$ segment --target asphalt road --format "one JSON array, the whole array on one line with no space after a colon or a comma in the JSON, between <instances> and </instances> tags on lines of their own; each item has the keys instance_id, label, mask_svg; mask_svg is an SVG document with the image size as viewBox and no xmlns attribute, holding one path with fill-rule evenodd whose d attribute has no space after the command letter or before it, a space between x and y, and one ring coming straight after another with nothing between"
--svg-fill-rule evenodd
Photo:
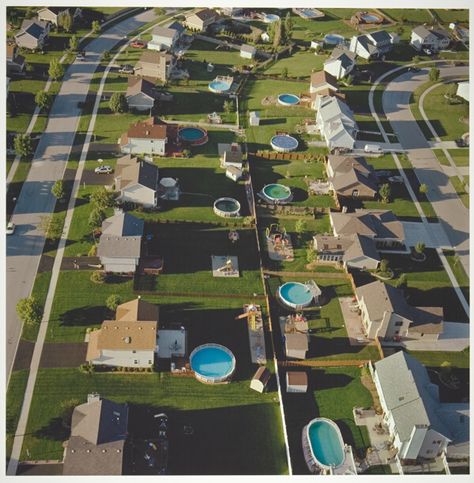
<instances>
[{"instance_id":1,"label":"asphalt road","mask_svg":"<svg viewBox=\"0 0 474 483\"><path fill-rule=\"evenodd\" d=\"M457 196L454 188L441 167L437 158L430 148L426 139L410 110L410 96L419 86L428 81L429 68L425 68L418 72L407 72L392 80L386 87L383 97L383 108L400 143L407 152L408 157L416 171L420 183L424 183L430 188L427 195L437 215L449 241L455 249L467 274L469 274L469 212ZM469 66L439 66L442 78L451 77L455 78L468 75Z\"/></svg>"},{"instance_id":2,"label":"asphalt road","mask_svg":"<svg viewBox=\"0 0 474 483\"><path fill-rule=\"evenodd\" d=\"M75 136L81 112L77 104L85 100L92 77L97 68L102 53L112 49L124 36L156 18L153 8L124 20L107 30L99 37L86 46L86 61L75 61L66 71L60 91L56 97L50 113L48 123L37 147L28 177L17 200L12 220L17 225L15 234L7 237L7 256L6 260L7 276L6 336L7 340L6 355L7 380L12 366L21 332L21 324L16 314L16 304L19 299L29 296L34 283L45 240L44 235L38 227L41 217L51 213L55 205L55 199L50 191L55 181L62 178Z\"/></svg>"}]
</instances>

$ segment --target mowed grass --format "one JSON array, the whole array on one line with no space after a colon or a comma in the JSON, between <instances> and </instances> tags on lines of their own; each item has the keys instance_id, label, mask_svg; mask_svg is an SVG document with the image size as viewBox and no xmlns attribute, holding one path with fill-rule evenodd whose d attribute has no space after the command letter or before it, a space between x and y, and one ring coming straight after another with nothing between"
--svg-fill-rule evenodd
<instances>
[{"instance_id":1,"label":"mowed grass","mask_svg":"<svg viewBox=\"0 0 474 483\"><path fill-rule=\"evenodd\" d=\"M444 254L459 285L467 301L469 301L469 277L466 273L463 267L458 258L453 251L444 251Z\"/></svg>"},{"instance_id":2,"label":"mowed grass","mask_svg":"<svg viewBox=\"0 0 474 483\"><path fill-rule=\"evenodd\" d=\"M449 362L453 367L466 369L470 367L470 351L469 347L461 351L408 351L408 353L418 360L424 365L430 367L442 367L443 362Z\"/></svg>"},{"instance_id":3,"label":"mowed grass","mask_svg":"<svg viewBox=\"0 0 474 483\"><path fill-rule=\"evenodd\" d=\"M156 412L165 411L169 417L171 446L169 465L170 474L283 474L287 472L282 429L279 418L278 405L274 402L275 392L259 394L249 388L248 373L240 374L238 368L232 384L215 386L202 384L192 378L174 377L167 373L118 375L110 374L85 375L76 369L50 369L39 371L23 451L27 448L34 459L47 459L62 458L62 441L69 436L59 423L61 415L60 403L74 398L84 402L90 392L98 392L103 397L122 403L127 402L135 412L144 411L148 408ZM194 429L194 436L183 436L182 425L191 425ZM138 433L148 428L132 427L128 431Z\"/></svg>"},{"instance_id":4,"label":"mowed grass","mask_svg":"<svg viewBox=\"0 0 474 483\"><path fill-rule=\"evenodd\" d=\"M6 446L5 448L7 459L9 459L18 422L23 401L24 394L28 378L29 372L28 370L21 370L19 371L12 372L8 386L6 401L6 418L5 422L6 438Z\"/></svg>"},{"instance_id":5,"label":"mowed grass","mask_svg":"<svg viewBox=\"0 0 474 483\"><path fill-rule=\"evenodd\" d=\"M315 53L309 50L298 50L291 55L280 59L263 72L267 75L281 75L286 68L289 77L309 78L312 71L319 71L323 69L323 63L329 57L326 55L315 55Z\"/></svg>"},{"instance_id":6,"label":"mowed grass","mask_svg":"<svg viewBox=\"0 0 474 483\"><path fill-rule=\"evenodd\" d=\"M469 166L469 149L450 149L448 151L457 167L465 167ZM444 153L442 149L435 149L433 150L437 157L439 161L442 165L449 166L451 165L448 159Z\"/></svg>"},{"instance_id":7,"label":"mowed grass","mask_svg":"<svg viewBox=\"0 0 474 483\"><path fill-rule=\"evenodd\" d=\"M469 208L469 193L467 192L463 182L459 180L458 176L455 176L448 178L455 189L458 196L466 208Z\"/></svg>"},{"instance_id":8,"label":"mowed grass","mask_svg":"<svg viewBox=\"0 0 474 483\"><path fill-rule=\"evenodd\" d=\"M402 22L406 23L420 24L431 21L431 17L427 9L417 9L411 8L405 9L383 9L382 12L387 14L390 17L398 22Z\"/></svg>"}]
</instances>

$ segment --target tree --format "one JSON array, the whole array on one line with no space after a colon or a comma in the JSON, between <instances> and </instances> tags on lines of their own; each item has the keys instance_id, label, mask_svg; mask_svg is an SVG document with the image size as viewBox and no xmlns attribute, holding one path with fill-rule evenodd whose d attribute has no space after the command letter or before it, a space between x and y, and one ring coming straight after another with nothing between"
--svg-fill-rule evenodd
<instances>
[{"instance_id":1,"label":"tree","mask_svg":"<svg viewBox=\"0 0 474 483\"><path fill-rule=\"evenodd\" d=\"M302 219L298 219L295 224L295 231L297 234L299 239L300 238L301 238L302 233L306 231L307 229L307 224L306 220Z\"/></svg>"},{"instance_id":2,"label":"tree","mask_svg":"<svg viewBox=\"0 0 474 483\"><path fill-rule=\"evenodd\" d=\"M288 77L288 69L289 68L285 67L282 69L281 76L283 79L287 79Z\"/></svg>"},{"instance_id":3,"label":"tree","mask_svg":"<svg viewBox=\"0 0 474 483\"><path fill-rule=\"evenodd\" d=\"M38 301L33 297L27 297L19 300L16 306L17 313L20 318L27 326L31 326L39 324L41 322L42 314L42 308Z\"/></svg>"},{"instance_id":4,"label":"tree","mask_svg":"<svg viewBox=\"0 0 474 483\"><path fill-rule=\"evenodd\" d=\"M93 230L99 227L102 223L105 218L105 214L104 211L99 208L95 207L97 208L93 208L89 215L88 222L89 227Z\"/></svg>"},{"instance_id":5,"label":"tree","mask_svg":"<svg viewBox=\"0 0 474 483\"><path fill-rule=\"evenodd\" d=\"M412 60L413 60L414 63L419 63L421 61L421 57L417 55L415 56L414 56Z\"/></svg>"},{"instance_id":6,"label":"tree","mask_svg":"<svg viewBox=\"0 0 474 483\"><path fill-rule=\"evenodd\" d=\"M63 230L63 218L57 214L54 214L49 216L42 216L40 219L39 225L40 230L44 232L46 238L53 241L59 240L61 238Z\"/></svg>"},{"instance_id":7,"label":"tree","mask_svg":"<svg viewBox=\"0 0 474 483\"><path fill-rule=\"evenodd\" d=\"M434 81L432 82L438 81L440 75L440 71L438 68L434 67L432 67L429 72L429 77L430 81Z\"/></svg>"},{"instance_id":8,"label":"tree","mask_svg":"<svg viewBox=\"0 0 474 483\"><path fill-rule=\"evenodd\" d=\"M69 48L72 52L76 52L78 49L78 41L76 35L72 35L69 40Z\"/></svg>"},{"instance_id":9,"label":"tree","mask_svg":"<svg viewBox=\"0 0 474 483\"><path fill-rule=\"evenodd\" d=\"M111 294L106 300L106 306L111 312L115 312L118 306L119 305L120 305L122 301L120 296L119 295Z\"/></svg>"},{"instance_id":10,"label":"tree","mask_svg":"<svg viewBox=\"0 0 474 483\"><path fill-rule=\"evenodd\" d=\"M73 25L73 19L69 11L61 18L60 26L63 28L64 31L70 33Z\"/></svg>"},{"instance_id":11,"label":"tree","mask_svg":"<svg viewBox=\"0 0 474 483\"><path fill-rule=\"evenodd\" d=\"M230 100L225 100L223 104L223 109L225 113L228 113L233 112L234 108L234 105L232 101Z\"/></svg>"},{"instance_id":12,"label":"tree","mask_svg":"<svg viewBox=\"0 0 474 483\"><path fill-rule=\"evenodd\" d=\"M306 259L308 263L311 263L315 261L316 257L316 252L312 247L308 247L306 250Z\"/></svg>"},{"instance_id":13,"label":"tree","mask_svg":"<svg viewBox=\"0 0 474 483\"><path fill-rule=\"evenodd\" d=\"M165 9L161 7L156 7L158 8L154 8L154 12L156 16L162 16L166 14L166 10Z\"/></svg>"},{"instance_id":14,"label":"tree","mask_svg":"<svg viewBox=\"0 0 474 483\"><path fill-rule=\"evenodd\" d=\"M407 287L407 275L405 274L401 274L396 283L396 287L399 288L403 289Z\"/></svg>"},{"instance_id":15,"label":"tree","mask_svg":"<svg viewBox=\"0 0 474 483\"><path fill-rule=\"evenodd\" d=\"M277 21L273 23L274 27L273 36L273 46L275 50L281 45L282 39L282 25L280 20Z\"/></svg>"},{"instance_id":16,"label":"tree","mask_svg":"<svg viewBox=\"0 0 474 483\"><path fill-rule=\"evenodd\" d=\"M382 200L384 203L388 203L390 200L391 195L391 191L390 184L386 183L382 185L379 190L379 195L381 196Z\"/></svg>"},{"instance_id":17,"label":"tree","mask_svg":"<svg viewBox=\"0 0 474 483\"><path fill-rule=\"evenodd\" d=\"M91 25L91 29L93 33L97 34L101 29L100 22L98 20L94 20Z\"/></svg>"},{"instance_id":18,"label":"tree","mask_svg":"<svg viewBox=\"0 0 474 483\"><path fill-rule=\"evenodd\" d=\"M14 148L17 156L22 156L26 157L31 155L33 152L33 147L31 137L27 134L17 134L14 139Z\"/></svg>"},{"instance_id":19,"label":"tree","mask_svg":"<svg viewBox=\"0 0 474 483\"><path fill-rule=\"evenodd\" d=\"M379 271L383 273L384 273L388 272L389 268L389 261L386 259L382 259L379 266Z\"/></svg>"},{"instance_id":20,"label":"tree","mask_svg":"<svg viewBox=\"0 0 474 483\"><path fill-rule=\"evenodd\" d=\"M291 13L288 11L285 18L284 25L284 37L285 43L287 43L291 41L292 34L293 30L293 20L291 17Z\"/></svg>"},{"instance_id":21,"label":"tree","mask_svg":"<svg viewBox=\"0 0 474 483\"><path fill-rule=\"evenodd\" d=\"M419 189L419 193L421 194L425 194L423 195L427 194L428 190L428 186L424 183L423 183L421 185L420 183Z\"/></svg>"},{"instance_id":22,"label":"tree","mask_svg":"<svg viewBox=\"0 0 474 483\"><path fill-rule=\"evenodd\" d=\"M102 284L105 282L106 278L105 274L103 271L97 270L91 273L90 279L93 283L98 284Z\"/></svg>"},{"instance_id":23,"label":"tree","mask_svg":"<svg viewBox=\"0 0 474 483\"><path fill-rule=\"evenodd\" d=\"M101 60L104 61L109 61L111 55L109 51L104 51L101 57Z\"/></svg>"},{"instance_id":24,"label":"tree","mask_svg":"<svg viewBox=\"0 0 474 483\"><path fill-rule=\"evenodd\" d=\"M114 194L103 186L96 189L90 196L90 202L94 207L104 211L108 208L112 207L114 203Z\"/></svg>"},{"instance_id":25,"label":"tree","mask_svg":"<svg viewBox=\"0 0 474 483\"><path fill-rule=\"evenodd\" d=\"M43 110L48 111L50 108L52 104L52 96L48 93L44 91L38 91L35 96L35 101L40 110Z\"/></svg>"},{"instance_id":26,"label":"tree","mask_svg":"<svg viewBox=\"0 0 474 483\"><path fill-rule=\"evenodd\" d=\"M57 180L54 184L51 189L51 193L59 200L63 198L64 198L65 195L64 184L62 180Z\"/></svg>"},{"instance_id":27,"label":"tree","mask_svg":"<svg viewBox=\"0 0 474 483\"><path fill-rule=\"evenodd\" d=\"M419 241L419 242L416 243L415 250L417 254L422 255L423 255L425 250L426 246L424 242Z\"/></svg>"},{"instance_id":28,"label":"tree","mask_svg":"<svg viewBox=\"0 0 474 483\"><path fill-rule=\"evenodd\" d=\"M54 80L58 80L62 78L64 74L64 68L57 58L53 58L50 62L48 71L48 75Z\"/></svg>"},{"instance_id":29,"label":"tree","mask_svg":"<svg viewBox=\"0 0 474 483\"><path fill-rule=\"evenodd\" d=\"M60 403L61 415L61 422L62 426L66 429L71 429L72 415L74 410L76 406L80 405L80 400L73 398L74 399L65 400Z\"/></svg>"},{"instance_id":30,"label":"tree","mask_svg":"<svg viewBox=\"0 0 474 483\"><path fill-rule=\"evenodd\" d=\"M112 112L117 114L118 113L123 113L127 111L128 110L128 106L126 98L124 93L122 92L114 92L111 97L109 101L109 107Z\"/></svg>"}]
</instances>

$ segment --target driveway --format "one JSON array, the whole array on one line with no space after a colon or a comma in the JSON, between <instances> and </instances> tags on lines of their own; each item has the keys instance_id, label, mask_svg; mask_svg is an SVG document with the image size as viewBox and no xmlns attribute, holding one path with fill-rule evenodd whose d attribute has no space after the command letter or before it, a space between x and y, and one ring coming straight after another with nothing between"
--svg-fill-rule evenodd
<instances>
[{"instance_id":1,"label":"driveway","mask_svg":"<svg viewBox=\"0 0 474 483\"><path fill-rule=\"evenodd\" d=\"M415 247L418 242L424 242L427 248L436 248L449 249L451 245L441 224L437 223L433 223L425 224L421 222L409 222L401 221L404 229L406 245L410 247Z\"/></svg>"},{"instance_id":2,"label":"driveway","mask_svg":"<svg viewBox=\"0 0 474 483\"><path fill-rule=\"evenodd\" d=\"M424 183L430 188L427 195L440 221L441 226L444 231L451 246L456 249L466 273L469 273L469 216L468 209L462 204L449 180L435 155L430 149L430 145L417 123L410 110L410 99L412 92L428 80L429 69L425 68L418 72L407 72L397 77L388 84L383 94L383 108L389 121L401 144L416 171L420 183ZM441 77L458 77L468 75L469 66L457 66L439 65Z\"/></svg>"},{"instance_id":3,"label":"driveway","mask_svg":"<svg viewBox=\"0 0 474 483\"><path fill-rule=\"evenodd\" d=\"M100 61L101 54L105 51L109 51L129 33L155 18L154 9L150 9L133 17L126 19L107 30L99 37L88 44L86 48L86 61L73 63L66 71L61 88L52 106L46 128L42 135L36 150L28 177L17 200L12 220L18 226L14 235L7 237L7 255L6 264L8 280L7 288L6 329L7 336L6 359L7 379L12 366L21 332L21 324L16 314L15 306L18 300L29 296L34 282L45 239L38 227L41 217L49 214L54 210L55 199L49 191L56 180L63 178L65 168L73 143L81 111L77 106L79 102L85 101L91 79Z\"/></svg>"}]
</instances>

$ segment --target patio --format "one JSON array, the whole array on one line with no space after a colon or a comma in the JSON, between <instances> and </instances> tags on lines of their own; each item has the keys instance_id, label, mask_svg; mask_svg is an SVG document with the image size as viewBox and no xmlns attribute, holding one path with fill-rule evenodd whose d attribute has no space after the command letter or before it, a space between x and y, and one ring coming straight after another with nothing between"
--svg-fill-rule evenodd
<instances>
[{"instance_id":1,"label":"patio","mask_svg":"<svg viewBox=\"0 0 474 483\"><path fill-rule=\"evenodd\" d=\"M365 336L361 319L356 302L352 301L352 297L342 297L338 299L348 335L350 345L355 346L366 345L374 343Z\"/></svg>"}]
</instances>

